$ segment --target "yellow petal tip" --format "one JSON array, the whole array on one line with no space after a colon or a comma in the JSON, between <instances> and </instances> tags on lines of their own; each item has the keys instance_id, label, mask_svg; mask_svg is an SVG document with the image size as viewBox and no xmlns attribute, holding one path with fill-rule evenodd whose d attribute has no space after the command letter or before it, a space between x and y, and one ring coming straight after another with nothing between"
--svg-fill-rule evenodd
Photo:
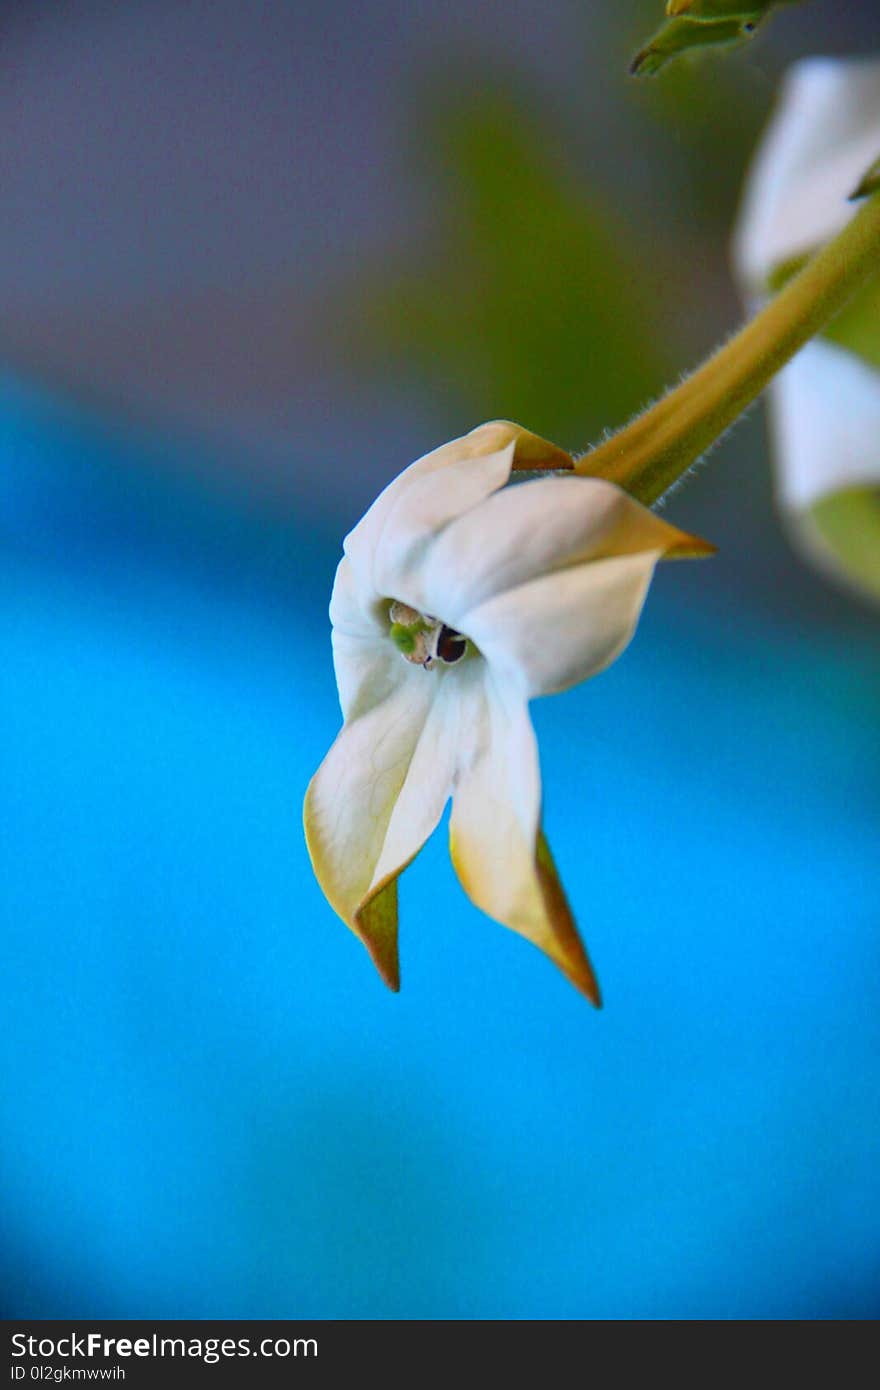
<instances>
[{"instance_id":1,"label":"yellow petal tip","mask_svg":"<svg viewBox=\"0 0 880 1390\"><path fill-rule=\"evenodd\" d=\"M694 559L711 557L718 553L718 547L713 543L695 535L681 533L680 539L673 542L665 553L664 559Z\"/></svg>"}]
</instances>

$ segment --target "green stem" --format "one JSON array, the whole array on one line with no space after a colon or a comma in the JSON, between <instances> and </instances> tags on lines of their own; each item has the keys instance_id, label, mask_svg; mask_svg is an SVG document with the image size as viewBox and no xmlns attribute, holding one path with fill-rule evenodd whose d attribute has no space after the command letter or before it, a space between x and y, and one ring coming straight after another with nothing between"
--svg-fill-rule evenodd
<instances>
[{"instance_id":1,"label":"green stem","mask_svg":"<svg viewBox=\"0 0 880 1390\"><path fill-rule=\"evenodd\" d=\"M641 415L576 462L577 473L610 479L647 505L655 501L692 466L757 397L776 374L807 341L827 326L853 295L880 269L880 192L871 197L837 237L814 256L771 302L686 380Z\"/></svg>"}]
</instances>

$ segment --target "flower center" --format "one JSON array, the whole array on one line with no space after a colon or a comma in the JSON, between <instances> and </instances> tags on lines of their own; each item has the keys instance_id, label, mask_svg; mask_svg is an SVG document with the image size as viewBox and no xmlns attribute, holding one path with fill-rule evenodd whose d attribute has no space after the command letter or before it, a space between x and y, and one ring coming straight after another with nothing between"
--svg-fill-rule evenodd
<instances>
[{"instance_id":1,"label":"flower center","mask_svg":"<svg viewBox=\"0 0 880 1390\"><path fill-rule=\"evenodd\" d=\"M403 603L394 600L389 608L390 635L402 656L411 663L420 665L428 671L437 663L448 665L455 664L464 656L467 648L467 638L435 617L423 614Z\"/></svg>"}]
</instances>

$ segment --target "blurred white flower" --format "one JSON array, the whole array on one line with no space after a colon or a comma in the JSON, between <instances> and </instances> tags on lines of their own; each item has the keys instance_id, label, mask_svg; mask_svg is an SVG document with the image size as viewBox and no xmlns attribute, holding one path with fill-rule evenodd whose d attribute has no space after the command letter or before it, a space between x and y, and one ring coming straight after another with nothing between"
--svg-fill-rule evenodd
<instances>
[{"instance_id":1,"label":"blurred white flower","mask_svg":"<svg viewBox=\"0 0 880 1390\"><path fill-rule=\"evenodd\" d=\"M814 556L866 592L880 593L880 274L824 335L808 344L777 377L770 391L770 413L777 463L777 491L782 510L798 522L797 530ZM784 82L778 106L763 139L748 180L734 242L734 263L745 290L752 300L766 296L811 253L841 230L859 206L849 199L880 154L880 59L809 59L794 66Z\"/></svg>"},{"instance_id":2,"label":"blurred white flower","mask_svg":"<svg viewBox=\"0 0 880 1390\"><path fill-rule=\"evenodd\" d=\"M663 521L609 482L578 476L544 476L507 487L512 469L571 470L572 457L514 425L494 421L416 461L386 488L346 539L330 605L334 661L344 725L305 795L304 822L314 871L332 907L365 943L387 984L398 988L396 903L376 914L376 905L434 830L451 795L450 851L459 879L478 907L538 945L597 1004L597 986L540 830L541 786L536 742L527 707L531 697L561 691L599 672L617 657L632 637L656 562L663 557L708 554L713 548Z\"/></svg>"}]
</instances>

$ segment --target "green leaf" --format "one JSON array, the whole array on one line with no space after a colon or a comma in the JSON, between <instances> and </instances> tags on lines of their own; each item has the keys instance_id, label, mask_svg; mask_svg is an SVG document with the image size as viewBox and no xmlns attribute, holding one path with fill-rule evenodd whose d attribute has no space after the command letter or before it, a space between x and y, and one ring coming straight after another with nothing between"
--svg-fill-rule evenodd
<instances>
[{"instance_id":1,"label":"green leaf","mask_svg":"<svg viewBox=\"0 0 880 1390\"><path fill-rule=\"evenodd\" d=\"M757 23L773 8L782 4L801 3L801 0L668 0L665 13L670 17L686 17L692 20L703 22L712 22L723 19L735 19Z\"/></svg>"},{"instance_id":2,"label":"green leaf","mask_svg":"<svg viewBox=\"0 0 880 1390\"><path fill-rule=\"evenodd\" d=\"M635 75L653 75L672 59L688 52L698 52L707 48L738 46L752 37L760 25L777 6L799 3L803 0L668 0L666 7L667 19L633 61L629 70Z\"/></svg>"},{"instance_id":3,"label":"green leaf","mask_svg":"<svg viewBox=\"0 0 880 1390\"><path fill-rule=\"evenodd\" d=\"M712 47L724 47L737 46L752 37L760 20L760 14L757 19L728 18L711 21L693 19L686 17L674 17L667 20L631 62L630 71L633 76L654 75L671 60L686 53Z\"/></svg>"}]
</instances>

